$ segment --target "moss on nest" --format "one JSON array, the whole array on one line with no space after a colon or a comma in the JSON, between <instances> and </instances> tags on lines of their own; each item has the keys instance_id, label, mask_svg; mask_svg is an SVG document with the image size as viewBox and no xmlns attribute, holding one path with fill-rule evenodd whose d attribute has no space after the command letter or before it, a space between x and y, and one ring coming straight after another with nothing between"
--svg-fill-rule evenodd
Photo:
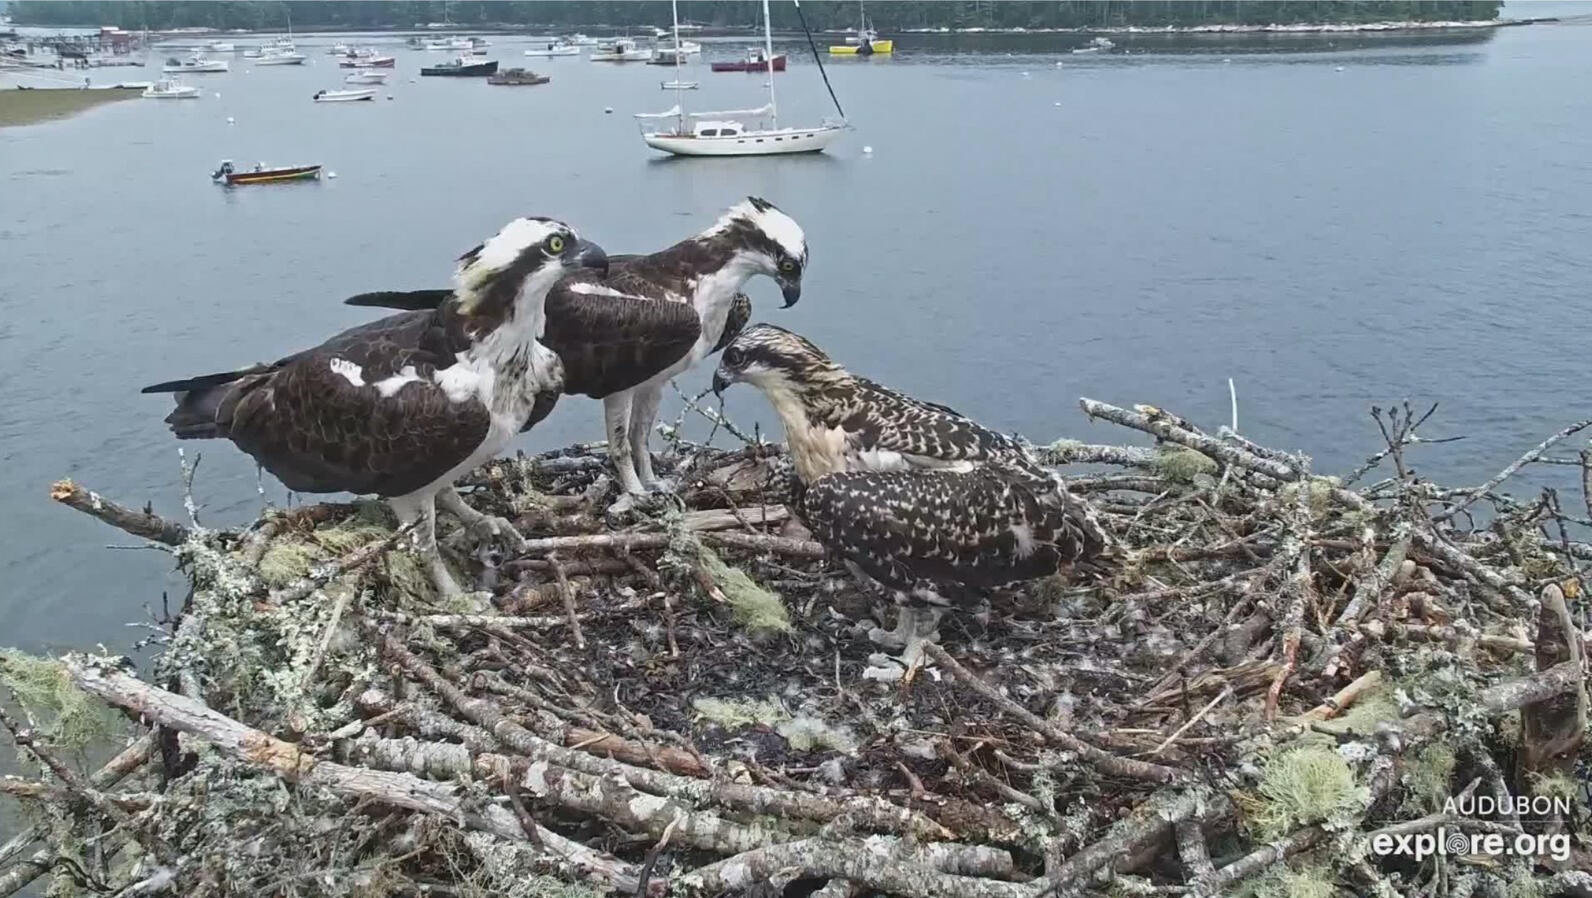
<instances>
[{"instance_id":1,"label":"moss on nest","mask_svg":"<svg viewBox=\"0 0 1592 898\"><path fill-rule=\"evenodd\" d=\"M1217 462L1206 455L1193 449L1180 448L1174 449L1164 447L1157 452L1150 469L1160 476L1173 481L1185 483L1191 482L1198 474L1214 474L1219 468Z\"/></svg>"},{"instance_id":2,"label":"moss on nest","mask_svg":"<svg viewBox=\"0 0 1592 898\"><path fill-rule=\"evenodd\" d=\"M40 658L12 649L0 650L0 680L16 697L32 726L52 745L80 753L92 745L104 743L122 731L124 724L121 716L102 703L73 686L63 665L51 659Z\"/></svg>"},{"instance_id":3,"label":"moss on nest","mask_svg":"<svg viewBox=\"0 0 1592 898\"><path fill-rule=\"evenodd\" d=\"M1257 837L1269 840L1279 838L1303 826L1331 821L1334 817L1358 815L1368 803L1368 790L1358 782L1348 762L1335 751L1311 746L1283 751L1271 757L1263 768L1256 793L1244 797L1246 825Z\"/></svg>"}]
</instances>

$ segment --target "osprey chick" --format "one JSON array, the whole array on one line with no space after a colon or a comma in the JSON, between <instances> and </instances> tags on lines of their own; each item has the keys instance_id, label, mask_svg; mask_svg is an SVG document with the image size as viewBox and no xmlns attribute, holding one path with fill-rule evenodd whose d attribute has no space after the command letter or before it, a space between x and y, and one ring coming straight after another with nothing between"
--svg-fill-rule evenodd
<instances>
[{"instance_id":1,"label":"osprey chick","mask_svg":"<svg viewBox=\"0 0 1592 898\"><path fill-rule=\"evenodd\" d=\"M1086 505L1066 492L1059 477L1040 466L1017 440L988 429L947 407L914 399L846 371L807 339L771 324L747 327L724 351L713 380L715 392L744 380L761 390L783 422L796 477L791 509L823 544L859 574L886 587L903 606L897 631L871 633L876 641L906 646L909 661L918 657L923 639L931 639L942 607L978 601L990 592L1090 563L1103 553L1109 540Z\"/></svg>"},{"instance_id":2,"label":"osprey chick","mask_svg":"<svg viewBox=\"0 0 1592 898\"><path fill-rule=\"evenodd\" d=\"M460 591L435 550L435 504L439 501L474 530L517 535L507 523L471 509L452 487L453 481L503 451L527 422L547 412L546 397L562 388L562 373L556 357L538 341L545 325L544 302L550 288L570 270L607 267L602 248L582 240L567 224L545 218L520 218L459 258L451 301L431 310L402 313L344 331L319 346L269 364L149 386L142 393L176 393L177 408L165 419L179 439L228 438L292 490L313 493L345 492L382 495L404 524L424 516L414 534L440 592Z\"/></svg>"}]
</instances>

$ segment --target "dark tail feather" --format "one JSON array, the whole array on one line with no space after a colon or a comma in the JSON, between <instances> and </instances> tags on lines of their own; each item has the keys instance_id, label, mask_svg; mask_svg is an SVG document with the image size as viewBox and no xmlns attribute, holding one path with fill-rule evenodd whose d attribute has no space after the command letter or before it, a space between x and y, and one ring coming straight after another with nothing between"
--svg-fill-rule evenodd
<instances>
[{"instance_id":1,"label":"dark tail feather","mask_svg":"<svg viewBox=\"0 0 1592 898\"><path fill-rule=\"evenodd\" d=\"M406 311L434 310L453 295L451 290L419 290L417 291L381 291L358 294L345 300L345 304L354 306L388 308Z\"/></svg>"},{"instance_id":2,"label":"dark tail feather","mask_svg":"<svg viewBox=\"0 0 1592 898\"><path fill-rule=\"evenodd\" d=\"M232 382L248 375L266 370L266 366L254 366L247 369L217 373L159 383L142 388L140 392L145 394L164 393L178 393L205 389L215 386Z\"/></svg>"},{"instance_id":3,"label":"dark tail feather","mask_svg":"<svg viewBox=\"0 0 1592 898\"><path fill-rule=\"evenodd\" d=\"M221 438L226 436L217 420L222 404L233 391L235 382L246 376L269 371L271 366L258 365L245 369L165 382L142 388L141 393L174 393L177 406L164 420L179 439L204 439Z\"/></svg>"},{"instance_id":4,"label":"dark tail feather","mask_svg":"<svg viewBox=\"0 0 1592 898\"><path fill-rule=\"evenodd\" d=\"M176 394L177 406L164 420L178 439L212 439L226 436L216 420L221 406L232 389L231 385L226 383Z\"/></svg>"}]
</instances>

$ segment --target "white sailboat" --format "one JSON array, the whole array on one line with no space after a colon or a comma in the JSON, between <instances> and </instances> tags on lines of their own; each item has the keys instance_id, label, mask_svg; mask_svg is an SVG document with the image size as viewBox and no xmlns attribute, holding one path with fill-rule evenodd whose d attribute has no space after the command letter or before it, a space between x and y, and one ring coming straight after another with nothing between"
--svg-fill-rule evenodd
<instances>
[{"instance_id":1,"label":"white sailboat","mask_svg":"<svg viewBox=\"0 0 1592 898\"><path fill-rule=\"evenodd\" d=\"M676 155L711 156L779 155L823 151L849 127L844 121L826 120L818 126L780 128L774 91L772 40L768 0L763 0L765 27L764 59L768 61L767 82L769 101L765 106L754 109L695 112L684 112L683 93L677 93L677 106L663 113L636 113L643 139L649 147ZM748 128L743 119L757 119L768 124L762 128ZM686 82L676 79L676 91L684 91ZM675 11L675 38L678 47L678 15Z\"/></svg>"}]
</instances>

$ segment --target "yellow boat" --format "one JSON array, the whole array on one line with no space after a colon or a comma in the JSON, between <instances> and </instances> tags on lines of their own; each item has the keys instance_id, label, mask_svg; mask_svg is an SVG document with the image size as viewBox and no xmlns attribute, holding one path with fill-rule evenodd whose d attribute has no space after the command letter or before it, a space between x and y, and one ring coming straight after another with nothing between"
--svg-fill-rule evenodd
<instances>
[{"instance_id":1,"label":"yellow boat","mask_svg":"<svg viewBox=\"0 0 1592 898\"><path fill-rule=\"evenodd\" d=\"M893 54L893 39L871 39L868 44L874 54ZM837 45L831 45L828 52L832 55L861 55L862 47L859 41L859 44Z\"/></svg>"}]
</instances>

